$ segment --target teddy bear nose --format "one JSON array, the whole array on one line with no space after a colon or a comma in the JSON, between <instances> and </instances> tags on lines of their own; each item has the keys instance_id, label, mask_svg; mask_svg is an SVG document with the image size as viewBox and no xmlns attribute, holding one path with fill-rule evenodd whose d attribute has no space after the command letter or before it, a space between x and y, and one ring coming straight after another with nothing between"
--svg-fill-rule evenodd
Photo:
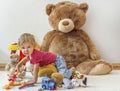
<instances>
[{"instance_id":1,"label":"teddy bear nose","mask_svg":"<svg viewBox=\"0 0 120 91\"><path fill-rule=\"evenodd\" d=\"M64 21L62 24L65 26L69 25L69 22L68 21Z\"/></svg>"}]
</instances>

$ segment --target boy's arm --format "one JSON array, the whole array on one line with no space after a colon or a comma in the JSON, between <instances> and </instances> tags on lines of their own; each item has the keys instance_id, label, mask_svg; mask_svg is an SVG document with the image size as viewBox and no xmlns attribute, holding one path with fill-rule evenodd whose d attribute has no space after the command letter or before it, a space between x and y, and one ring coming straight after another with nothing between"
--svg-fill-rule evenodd
<instances>
[{"instance_id":1,"label":"boy's arm","mask_svg":"<svg viewBox=\"0 0 120 91\"><path fill-rule=\"evenodd\" d=\"M20 69L20 66L24 64L28 61L27 57L25 57L16 65L16 69L19 73L20 72L19 67Z\"/></svg>"},{"instance_id":2,"label":"boy's arm","mask_svg":"<svg viewBox=\"0 0 120 91\"><path fill-rule=\"evenodd\" d=\"M39 68L39 63L35 64L34 63L33 74L34 78L34 82L37 83L38 76Z\"/></svg>"}]
</instances>

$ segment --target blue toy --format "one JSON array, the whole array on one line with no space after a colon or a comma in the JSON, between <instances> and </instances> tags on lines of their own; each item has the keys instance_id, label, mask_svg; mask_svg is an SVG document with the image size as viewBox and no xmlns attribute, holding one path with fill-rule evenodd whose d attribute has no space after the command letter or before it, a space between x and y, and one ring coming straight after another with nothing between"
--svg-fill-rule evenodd
<instances>
[{"instance_id":1,"label":"blue toy","mask_svg":"<svg viewBox=\"0 0 120 91\"><path fill-rule=\"evenodd\" d=\"M49 90L56 90L56 85L54 81L53 83L49 77L43 77L42 80L42 81L41 85L42 83L41 87L44 89Z\"/></svg>"}]
</instances>

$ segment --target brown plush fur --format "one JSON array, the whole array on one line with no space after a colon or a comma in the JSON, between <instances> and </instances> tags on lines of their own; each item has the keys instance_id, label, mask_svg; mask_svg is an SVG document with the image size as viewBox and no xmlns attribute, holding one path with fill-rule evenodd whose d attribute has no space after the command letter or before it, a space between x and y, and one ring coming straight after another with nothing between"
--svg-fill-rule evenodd
<instances>
[{"instance_id":1,"label":"brown plush fur","mask_svg":"<svg viewBox=\"0 0 120 91\"><path fill-rule=\"evenodd\" d=\"M57 70L54 63L53 63L40 67L38 75L40 77L44 77L45 76L49 77L55 82L60 85L62 84L63 80L63 75L57 72Z\"/></svg>"},{"instance_id":2,"label":"brown plush fur","mask_svg":"<svg viewBox=\"0 0 120 91\"><path fill-rule=\"evenodd\" d=\"M55 53L62 55L65 59L67 64L68 69L69 68L73 66L75 67L81 72L85 74L106 74L112 71L112 66L108 63L101 59L101 58L94 44L87 33L80 28L85 24L86 20L86 13L88 9L88 7L87 3L85 3L77 4L72 2L66 1L62 2L58 2L57 4L48 4L46 7L46 13L47 13L50 25L54 28L54 30L47 33L45 36L41 45L41 50L43 51L47 51ZM74 27L71 27L72 26Z\"/></svg>"}]
</instances>

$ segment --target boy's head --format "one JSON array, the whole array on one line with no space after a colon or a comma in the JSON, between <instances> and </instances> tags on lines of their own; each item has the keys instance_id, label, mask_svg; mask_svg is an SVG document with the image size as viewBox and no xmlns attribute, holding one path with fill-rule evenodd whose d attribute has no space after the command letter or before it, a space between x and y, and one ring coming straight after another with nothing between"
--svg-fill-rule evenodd
<instances>
[{"instance_id":1,"label":"boy's head","mask_svg":"<svg viewBox=\"0 0 120 91\"><path fill-rule=\"evenodd\" d=\"M34 37L35 36L29 33L23 33L18 40L18 45L20 48L20 49L25 56L30 56L32 54L36 44L36 42Z\"/></svg>"},{"instance_id":2,"label":"boy's head","mask_svg":"<svg viewBox=\"0 0 120 91\"><path fill-rule=\"evenodd\" d=\"M35 40L34 35L33 35L29 33L24 33L19 37L18 41L18 45L19 47L24 44L24 43L29 42L33 45L35 46L36 45L36 41Z\"/></svg>"}]
</instances>

